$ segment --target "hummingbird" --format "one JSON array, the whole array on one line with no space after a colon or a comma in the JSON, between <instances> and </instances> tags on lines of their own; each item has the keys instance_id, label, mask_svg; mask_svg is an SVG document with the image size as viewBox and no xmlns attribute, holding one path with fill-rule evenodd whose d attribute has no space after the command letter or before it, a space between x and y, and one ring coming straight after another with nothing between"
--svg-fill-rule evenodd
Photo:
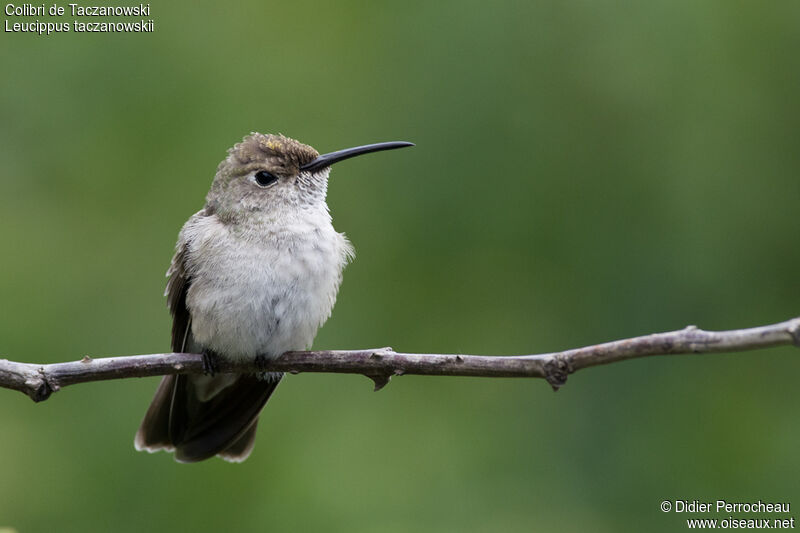
<instances>
[{"instance_id":1,"label":"hummingbird","mask_svg":"<svg viewBox=\"0 0 800 533\"><path fill-rule=\"evenodd\" d=\"M331 314L346 265L354 256L354 249L344 235L334 229L326 198L331 164L368 153L413 146L410 142L386 142L355 147L320 155L314 148L284 136L253 132L228 150L227 156L219 165L202 209L190 217L181 230L167 275L168 279L165 294L172 319L171 351L203 354L205 374L164 376L134 438L136 450L174 452L175 461L193 463L217 456L229 462L243 462L253 450L259 415L284 374L273 372L253 374L218 374L213 371L220 360L267 362L285 352L310 349L317 331Z\"/></svg>"}]
</instances>

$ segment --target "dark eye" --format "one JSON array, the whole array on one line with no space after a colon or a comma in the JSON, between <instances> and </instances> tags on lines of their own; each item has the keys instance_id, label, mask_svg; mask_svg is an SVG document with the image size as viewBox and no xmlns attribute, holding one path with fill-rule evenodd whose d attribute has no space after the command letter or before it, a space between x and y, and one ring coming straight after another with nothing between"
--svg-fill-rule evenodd
<instances>
[{"instance_id":1,"label":"dark eye","mask_svg":"<svg viewBox=\"0 0 800 533\"><path fill-rule=\"evenodd\" d=\"M278 178L269 172L263 170L256 172L254 177L258 185L262 187L266 187L276 182Z\"/></svg>"}]
</instances>

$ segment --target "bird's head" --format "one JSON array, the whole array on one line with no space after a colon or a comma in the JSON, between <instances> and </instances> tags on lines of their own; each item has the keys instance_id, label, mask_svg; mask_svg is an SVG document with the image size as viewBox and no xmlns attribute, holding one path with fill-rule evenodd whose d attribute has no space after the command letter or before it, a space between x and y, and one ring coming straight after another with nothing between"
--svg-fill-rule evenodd
<instances>
[{"instance_id":1,"label":"bird's head","mask_svg":"<svg viewBox=\"0 0 800 533\"><path fill-rule=\"evenodd\" d=\"M220 164L206 200L206 208L225 221L240 220L255 212L280 216L288 210L294 210L324 207L330 166L339 161L371 152L394 149L414 145L407 142L386 142L356 147L320 155L314 148L282 135L252 133L230 149L227 156Z\"/></svg>"}]
</instances>

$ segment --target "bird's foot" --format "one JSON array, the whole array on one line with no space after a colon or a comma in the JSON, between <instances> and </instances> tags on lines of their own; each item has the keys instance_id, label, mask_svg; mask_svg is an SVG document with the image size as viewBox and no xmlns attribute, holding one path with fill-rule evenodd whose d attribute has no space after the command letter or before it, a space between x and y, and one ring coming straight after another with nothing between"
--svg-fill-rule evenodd
<instances>
[{"instance_id":1,"label":"bird's foot","mask_svg":"<svg viewBox=\"0 0 800 533\"><path fill-rule=\"evenodd\" d=\"M202 355L203 367L204 374L209 375L212 377L217 373L219 366L218 362L220 357L214 352L210 350L204 350Z\"/></svg>"},{"instance_id":2,"label":"bird's foot","mask_svg":"<svg viewBox=\"0 0 800 533\"><path fill-rule=\"evenodd\" d=\"M273 359L266 355L260 354L255 357L255 365L260 371L264 372L269 366L269 362Z\"/></svg>"},{"instance_id":3,"label":"bird's foot","mask_svg":"<svg viewBox=\"0 0 800 533\"><path fill-rule=\"evenodd\" d=\"M273 382L277 383L283 376L283 372L268 371L270 362L274 360L274 357L266 355L258 355L255 359L255 365L260 371L256 375L259 380L269 382Z\"/></svg>"}]
</instances>

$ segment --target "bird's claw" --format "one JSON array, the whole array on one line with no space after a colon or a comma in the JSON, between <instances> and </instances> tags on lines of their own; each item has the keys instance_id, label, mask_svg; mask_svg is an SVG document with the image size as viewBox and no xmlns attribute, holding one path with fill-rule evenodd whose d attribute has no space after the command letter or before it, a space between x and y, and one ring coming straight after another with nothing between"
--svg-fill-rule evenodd
<instances>
[{"instance_id":1,"label":"bird's claw","mask_svg":"<svg viewBox=\"0 0 800 533\"><path fill-rule=\"evenodd\" d=\"M254 360L255 365L260 371L264 372L269 366L270 358L262 354L260 354L255 357L255 362Z\"/></svg>"},{"instance_id":2,"label":"bird's claw","mask_svg":"<svg viewBox=\"0 0 800 533\"><path fill-rule=\"evenodd\" d=\"M212 378L217 372L219 367L218 362L218 358L217 354L209 350L207 350L202 353L203 370L206 375L210 375Z\"/></svg>"}]
</instances>

